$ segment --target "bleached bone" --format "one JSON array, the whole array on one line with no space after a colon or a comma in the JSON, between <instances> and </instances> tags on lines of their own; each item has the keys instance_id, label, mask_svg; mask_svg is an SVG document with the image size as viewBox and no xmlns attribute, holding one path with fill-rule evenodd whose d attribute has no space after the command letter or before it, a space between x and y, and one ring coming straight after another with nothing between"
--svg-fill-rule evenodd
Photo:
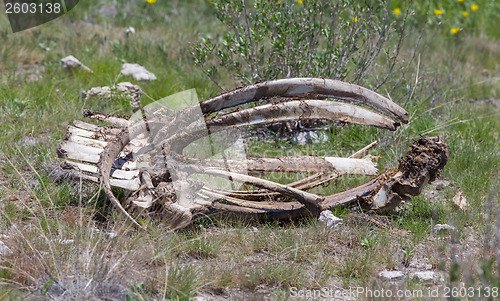
<instances>
[{"instance_id":1,"label":"bleached bone","mask_svg":"<svg viewBox=\"0 0 500 301\"><path fill-rule=\"evenodd\" d=\"M331 101L308 99L307 100L293 101L269 104L239 111L216 117L207 121L207 126L237 126L241 127L283 121L314 119L321 119L339 121L347 123L352 123L388 129L395 130L397 123L386 117L355 105Z\"/></svg>"},{"instance_id":2,"label":"bleached bone","mask_svg":"<svg viewBox=\"0 0 500 301\"><path fill-rule=\"evenodd\" d=\"M89 146L69 141L63 141L59 146L57 150L59 157L63 158L67 158L81 161L85 162L96 163L99 161L103 148Z\"/></svg>"},{"instance_id":3,"label":"bleached bone","mask_svg":"<svg viewBox=\"0 0 500 301\"><path fill-rule=\"evenodd\" d=\"M387 117L355 105L323 100L329 98L346 100L365 105L401 122L408 122L408 113L390 100L374 92L356 85L328 79L295 78L270 81L241 88L206 100L195 106L176 112L159 111L149 113L143 120L133 121L95 112L84 112L87 117L109 122L118 128L103 127L75 121L75 127L69 127L65 140L58 148L58 154L62 157L79 161L66 164L85 179L101 183L106 194L115 207L138 225L111 191L111 186L120 186L132 191L136 190L134 203L143 210L154 207L163 206L164 212L174 220L170 223L174 227L187 225L195 212L228 211L245 217L266 218L291 218L315 214L324 208L361 204L371 209L380 210L390 208L408 193L417 193L446 162L447 156L438 151L427 152L432 146L418 149L424 155L416 160L403 160L397 172L390 170L360 186L331 196L321 197L305 191L309 189L330 181L345 173L372 174L376 172L374 164L367 159L359 159L377 143L371 144L348 158L313 157L250 158L243 160L196 159L181 156L183 148L195 140L212 133L234 127L243 127L271 122L307 119L324 119L356 123L393 130L400 124ZM135 153L149 152L148 143L152 142L166 155L183 163L194 164L192 172L227 178L261 188L253 191L224 191L203 186L191 197L183 197L178 200L174 197L166 199L160 187L162 183L171 184L167 174L147 180L146 173L140 171L138 164L148 164L132 159ZM241 170L255 172L276 171L317 173L289 184L282 184L235 172ZM431 162L439 162L440 167L415 180L411 176L427 158ZM214 112L248 103L264 100L271 103L212 116ZM201 109L206 122L193 122L185 118ZM276 202L281 195L282 199L295 198L298 202ZM435 138L425 138L420 144L432 144ZM156 136L148 137L148 129L155 129ZM181 178L180 184L190 186L189 180ZM447 148L445 143L435 143L442 150ZM228 165L232 166L231 171L221 170ZM411 162L410 166L403 166L405 162ZM419 145L414 144L413 149L417 149Z\"/></svg>"},{"instance_id":4,"label":"bleached bone","mask_svg":"<svg viewBox=\"0 0 500 301\"><path fill-rule=\"evenodd\" d=\"M74 120L73 123L76 127L97 133L101 133L115 135L119 133L121 129L116 128L100 126L80 121L81 120Z\"/></svg>"},{"instance_id":5,"label":"bleached bone","mask_svg":"<svg viewBox=\"0 0 500 301\"><path fill-rule=\"evenodd\" d=\"M248 86L216 96L201 103L201 108L204 113L209 113L251 102L266 98L277 97L297 97L313 99L318 97L329 98L334 98L353 101L373 108L383 113L404 123L408 123L408 113L399 106L390 100L372 91L357 85L336 80L315 78L289 78L269 81Z\"/></svg>"},{"instance_id":6,"label":"bleached bone","mask_svg":"<svg viewBox=\"0 0 500 301\"><path fill-rule=\"evenodd\" d=\"M291 187L285 185L262 179L242 174L220 170L204 168L200 168L199 166L193 166L197 173L202 173L221 177L230 178L234 181L248 184L267 189L268 190L278 192L286 196L296 199L311 211L316 212L323 198L314 194L310 193Z\"/></svg>"},{"instance_id":7,"label":"bleached bone","mask_svg":"<svg viewBox=\"0 0 500 301\"><path fill-rule=\"evenodd\" d=\"M130 170L112 169L111 174L112 177L123 180L133 180L133 179L138 177L139 175L139 170ZM88 173L98 175L98 170L96 166L85 164L83 164L66 160L61 163L69 165L67 168L70 168L81 171L88 172Z\"/></svg>"},{"instance_id":8,"label":"bleached bone","mask_svg":"<svg viewBox=\"0 0 500 301\"><path fill-rule=\"evenodd\" d=\"M134 191L139 189L141 184L138 178L128 179L122 180L124 179L117 179L111 178L110 180L110 184L114 187L115 187L131 191ZM85 181L91 181L89 182L99 183L99 178L94 176L87 175L82 173L81 173L74 177L76 179L81 179Z\"/></svg>"},{"instance_id":9,"label":"bleached bone","mask_svg":"<svg viewBox=\"0 0 500 301\"><path fill-rule=\"evenodd\" d=\"M108 122L111 124L120 128L125 128L129 126L130 122L126 119L117 117L110 115L92 111L88 110L84 110L83 115L88 118L95 119Z\"/></svg>"},{"instance_id":10,"label":"bleached bone","mask_svg":"<svg viewBox=\"0 0 500 301\"><path fill-rule=\"evenodd\" d=\"M325 197L320 206L320 210L326 210L332 208L359 205L368 209L380 211L392 210L400 204L409 195L417 195L427 183L433 181L447 162L449 155L448 147L443 137L424 137L414 142L404 158L400 160L400 165L395 169L389 169L375 178L363 184L351 189ZM286 219L306 216L312 213L299 202L289 202L276 204L275 202L263 202L261 207L259 203L229 197L228 201L233 204L228 204L220 202L214 202L211 208L215 210L220 210L230 212L244 218L259 219Z\"/></svg>"},{"instance_id":11,"label":"bleached bone","mask_svg":"<svg viewBox=\"0 0 500 301\"><path fill-rule=\"evenodd\" d=\"M303 190L308 190L313 188L327 183L341 176L342 174L333 173L333 174L317 173L297 181L287 184L288 186L297 188ZM223 191L219 190L219 192L225 195L232 197L246 199L250 200L261 199L271 199L279 196L279 193L271 192L263 190L247 191ZM348 157L350 158L359 158L378 145L378 141L374 141L360 150Z\"/></svg>"},{"instance_id":12,"label":"bleached bone","mask_svg":"<svg viewBox=\"0 0 500 301\"><path fill-rule=\"evenodd\" d=\"M108 134L97 132L91 131L77 127L69 126L67 128L67 135L69 136L74 135L102 141L108 141L114 138L116 134Z\"/></svg>"},{"instance_id":13,"label":"bleached bone","mask_svg":"<svg viewBox=\"0 0 500 301\"><path fill-rule=\"evenodd\" d=\"M229 159L200 159L188 158L181 156L175 156L176 161L186 164L225 169L230 166L231 171L238 172L253 171L272 172L270 171L285 172L335 172L340 174L377 175L377 169L372 161L365 159L359 159L328 157L304 156L275 157L271 158L250 158L241 160Z\"/></svg>"}]
</instances>

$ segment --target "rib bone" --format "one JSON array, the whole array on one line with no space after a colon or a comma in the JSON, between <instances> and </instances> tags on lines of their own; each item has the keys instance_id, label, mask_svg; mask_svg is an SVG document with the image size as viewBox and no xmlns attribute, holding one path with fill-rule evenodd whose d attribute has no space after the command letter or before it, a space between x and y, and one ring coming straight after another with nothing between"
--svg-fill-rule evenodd
<instances>
[{"instance_id":1,"label":"rib bone","mask_svg":"<svg viewBox=\"0 0 500 301\"><path fill-rule=\"evenodd\" d=\"M330 79L308 78L288 78L269 81L247 86L243 88L225 93L207 100L201 103L201 108L204 113L210 113L219 111L226 108L232 107L266 98L277 97L289 97L314 98L318 97L344 99L367 105L404 123L408 123L408 113L399 106L388 99L372 91L354 84L344 82Z\"/></svg>"}]
</instances>

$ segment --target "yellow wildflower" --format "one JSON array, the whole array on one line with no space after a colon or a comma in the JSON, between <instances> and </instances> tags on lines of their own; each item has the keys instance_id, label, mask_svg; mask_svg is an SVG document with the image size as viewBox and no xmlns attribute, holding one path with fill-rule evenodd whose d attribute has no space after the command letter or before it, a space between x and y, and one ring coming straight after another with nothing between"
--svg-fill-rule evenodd
<instances>
[{"instance_id":1,"label":"yellow wildflower","mask_svg":"<svg viewBox=\"0 0 500 301\"><path fill-rule=\"evenodd\" d=\"M451 33L455 35L456 34L460 31L460 28L451 28Z\"/></svg>"},{"instance_id":2,"label":"yellow wildflower","mask_svg":"<svg viewBox=\"0 0 500 301\"><path fill-rule=\"evenodd\" d=\"M394 14L399 15L401 14L401 9L400 8L396 8L393 10Z\"/></svg>"},{"instance_id":3,"label":"yellow wildflower","mask_svg":"<svg viewBox=\"0 0 500 301\"><path fill-rule=\"evenodd\" d=\"M466 17L468 16L468 12L467 11L463 11L462 14L465 18Z\"/></svg>"},{"instance_id":4,"label":"yellow wildflower","mask_svg":"<svg viewBox=\"0 0 500 301\"><path fill-rule=\"evenodd\" d=\"M278 0L278 4L281 4L283 2L280 0ZM210 0L210 1L211 1L212 0Z\"/></svg>"},{"instance_id":5,"label":"yellow wildflower","mask_svg":"<svg viewBox=\"0 0 500 301\"><path fill-rule=\"evenodd\" d=\"M300 4L303 4L303 0L298 0L299 5Z\"/></svg>"},{"instance_id":6,"label":"yellow wildflower","mask_svg":"<svg viewBox=\"0 0 500 301\"><path fill-rule=\"evenodd\" d=\"M443 10L439 9L435 9L434 11L434 15L435 14L439 16L441 16L443 14Z\"/></svg>"},{"instance_id":7,"label":"yellow wildflower","mask_svg":"<svg viewBox=\"0 0 500 301\"><path fill-rule=\"evenodd\" d=\"M147 0L148 3L151 4L155 3L157 1L155 0Z\"/></svg>"},{"instance_id":8,"label":"yellow wildflower","mask_svg":"<svg viewBox=\"0 0 500 301\"><path fill-rule=\"evenodd\" d=\"M470 7L471 11L475 11L479 9L479 6L474 4L470 5Z\"/></svg>"},{"instance_id":9,"label":"yellow wildflower","mask_svg":"<svg viewBox=\"0 0 500 301\"><path fill-rule=\"evenodd\" d=\"M464 0L456 0L459 2L464 2Z\"/></svg>"},{"instance_id":10,"label":"yellow wildflower","mask_svg":"<svg viewBox=\"0 0 500 301\"><path fill-rule=\"evenodd\" d=\"M358 18L356 17L353 18L353 19L356 24L358 22Z\"/></svg>"}]
</instances>

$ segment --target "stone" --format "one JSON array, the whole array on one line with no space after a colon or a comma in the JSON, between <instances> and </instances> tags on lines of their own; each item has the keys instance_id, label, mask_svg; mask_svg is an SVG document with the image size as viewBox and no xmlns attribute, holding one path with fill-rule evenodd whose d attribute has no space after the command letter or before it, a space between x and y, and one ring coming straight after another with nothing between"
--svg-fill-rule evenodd
<instances>
[{"instance_id":1,"label":"stone","mask_svg":"<svg viewBox=\"0 0 500 301\"><path fill-rule=\"evenodd\" d=\"M50 284L47 291L47 295L53 297L57 296L58 297L62 296L65 292L66 291L61 285L56 278L52 281L50 281L46 282L45 286L49 284Z\"/></svg>"},{"instance_id":2,"label":"stone","mask_svg":"<svg viewBox=\"0 0 500 301\"><path fill-rule=\"evenodd\" d=\"M84 65L77 59L74 56L70 55L61 59L61 63L63 68L66 69L71 70L69 69L81 68L89 72L92 72L92 70L86 66Z\"/></svg>"},{"instance_id":3,"label":"stone","mask_svg":"<svg viewBox=\"0 0 500 301\"><path fill-rule=\"evenodd\" d=\"M307 132L300 132L296 134L292 140L295 143L302 146L307 144L308 143L319 143L326 142L330 139L326 133L317 131L309 131Z\"/></svg>"},{"instance_id":4,"label":"stone","mask_svg":"<svg viewBox=\"0 0 500 301\"><path fill-rule=\"evenodd\" d=\"M401 279L404 277L404 273L401 271L388 271L387 270L379 272L378 276L385 279L386 280L394 280Z\"/></svg>"},{"instance_id":5,"label":"stone","mask_svg":"<svg viewBox=\"0 0 500 301\"><path fill-rule=\"evenodd\" d=\"M125 29L125 34L128 36L132 34L135 34L135 28L130 26L131 27L129 27Z\"/></svg>"},{"instance_id":6,"label":"stone","mask_svg":"<svg viewBox=\"0 0 500 301\"><path fill-rule=\"evenodd\" d=\"M100 97L108 99L119 94L123 95L129 98L131 102L131 106L134 108L138 107L140 103L140 97L143 93L142 89L137 85L132 84L129 82L121 82L114 86L109 87L109 86L98 87L94 87L87 91L82 92L85 96L87 100L93 97Z\"/></svg>"},{"instance_id":7,"label":"stone","mask_svg":"<svg viewBox=\"0 0 500 301\"><path fill-rule=\"evenodd\" d=\"M427 270L431 270L433 268L432 264L428 264L420 262L411 262L409 265L410 268L420 269Z\"/></svg>"},{"instance_id":8,"label":"stone","mask_svg":"<svg viewBox=\"0 0 500 301\"><path fill-rule=\"evenodd\" d=\"M446 224L436 224L433 229L438 233L441 234L446 234L451 232L455 232L456 230L457 229L453 226Z\"/></svg>"},{"instance_id":9,"label":"stone","mask_svg":"<svg viewBox=\"0 0 500 301\"><path fill-rule=\"evenodd\" d=\"M411 278L414 279L424 282L431 281L433 281L435 272L431 271L424 271L420 272L415 272L412 276Z\"/></svg>"},{"instance_id":10,"label":"stone","mask_svg":"<svg viewBox=\"0 0 500 301\"><path fill-rule=\"evenodd\" d=\"M147 70L142 66L138 64L136 64L124 63L122 67L121 74L125 75L126 76L131 76L136 80L141 81L148 80L155 80L157 79L155 75Z\"/></svg>"},{"instance_id":11,"label":"stone","mask_svg":"<svg viewBox=\"0 0 500 301\"><path fill-rule=\"evenodd\" d=\"M318 219L319 222L325 225L325 227L330 228L334 228L343 223L343 220L333 215L331 211L327 210L320 212L320 216Z\"/></svg>"},{"instance_id":12,"label":"stone","mask_svg":"<svg viewBox=\"0 0 500 301\"><path fill-rule=\"evenodd\" d=\"M121 92L127 92L127 93L139 95L143 93L142 92L141 87L140 87L129 82L122 82L117 84L116 85L116 90L120 91Z\"/></svg>"},{"instance_id":13,"label":"stone","mask_svg":"<svg viewBox=\"0 0 500 301\"><path fill-rule=\"evenodd\" d=\"M25 136L20 139L19 138L18 144L22 146L27 147L33 146L39 143L39 139L30 135L26 136Z\"/></svg>"},{"instance_id":14,"label":"stone","mask_svg":"<svg viewBox=\"0 0 500 301\"><path fill-rule=\"evenodd\" d=\"M450 182L444 179L440 178L441 179L437 179L433 182L434 186L435 184L436 190L442 190L447 187L450 186Z\"/></svg>"}]
</instances>

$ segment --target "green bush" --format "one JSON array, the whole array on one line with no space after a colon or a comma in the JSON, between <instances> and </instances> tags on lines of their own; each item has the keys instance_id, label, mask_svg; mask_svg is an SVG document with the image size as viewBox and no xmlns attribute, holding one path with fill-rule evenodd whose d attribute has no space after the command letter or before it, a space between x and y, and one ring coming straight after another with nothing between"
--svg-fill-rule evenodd
<instances>
[{"instance_id":1,"label":"green bush","mask_svg":"<svg viewBox=\"0 0 500 301\"><path fill-rule=\"evenodd\" d=\"M208 36L194 46L192 51L196 62L216 83L220 74L219 67L233 75L243 84L247 84L271 79L289 77L322 77L360 83L369 75L380 55L384 58L383 63L387 68L373 77L373 85L377 87L382 85L394 71L402 41L405 36L406 21L410 11L403 8L404 12L397 15L389 9L389 1L369 0L358 1L354 0L331 1L327 0L289 1L241 1L213 0L218 19L229 29L224 35Z\"/></svg>"}]
</instances>

